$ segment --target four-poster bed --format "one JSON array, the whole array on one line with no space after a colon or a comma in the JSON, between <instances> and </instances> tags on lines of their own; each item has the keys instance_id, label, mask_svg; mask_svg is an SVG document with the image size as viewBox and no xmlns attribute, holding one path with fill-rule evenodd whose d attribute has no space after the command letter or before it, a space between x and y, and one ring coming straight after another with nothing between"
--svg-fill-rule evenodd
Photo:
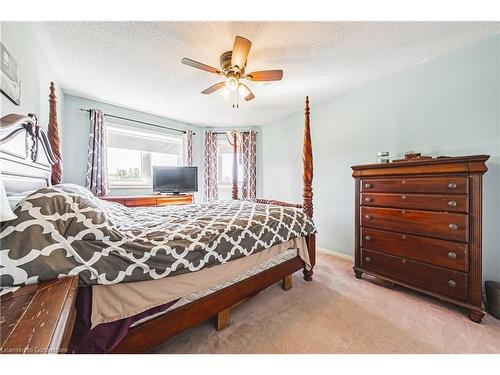
<instances>
[{"instance_id":1,"label":"four-poster bed","mask_svg":"<svg viewBox=\"0 0 500 375\"><path fill-rule=\"evenodd\" d=\"M303 268L304 279L312 282L313 269L315 262L316 242L314 233L305 237L311 265L311 269L306 269L303 260L298 256L241 282L236 284L170 312L154 320L149 321L135 329L131 329L126 337L112 352L119 353L129 353L149 348L161 343L167 339L216 315L218 330L225 328L229 323L230 307L258 293L281 279L283 290L291 289L292 283L291 274ZM303 204L295 204L275 200L255 199L256 203L271 204L288 207L301 208L311 219L313 214L313 194L312 190L313 170L312 141L311 143L309 98L306 96L305 107L305 118L303 148ZM232 132L233 161L232 178L232 199L238 199L237 144L237 132Z\"/></svg>"},{"instance_id":2,"label":"four-poster bed","mask_svg":"<svg viewBox=\"0 0 500 375\"><path fill-rule=\"evenodd\" d=\"M315 231L311 230L304 238L307 246L306 253L309 260L308 264L298 255L221 289L148 320L131 327L112 350L113 353L122 353L143 352L163 342L169 338L212 317L217 316L217 329L223 329L229 323L229 309L234 305L258 293L269 286L281 280L284 290L291 288L291 274L303 268L304 279L311 282L315 260ZM52 167L61 159L55 156L43 131L33 118L19 115L9 115L2 118L1 127L0 148L1 158L10 161L8 170L2 169L2 178L6 183L7 192L17 193L50 185ZM303 155L303 201L301 205L272 200L254 199L252 204L259 204L277 208L293 210L302 209L306 217L311 219L313 212L313 199L312 188L313 168L311 138L309 116L309 101L306 97ZM15 154L5 146L20 148L9 141L18 134L25 132L25 140L31 142L31 148L25 150L24 155ZM52 86L50 111L51 129L54 129L57 121L54 91ZM233 176L232 199L238 199L236 163L233 167ZM44 151L44 161L39 161L42 155L38 152L39 144ZM234 133L233 146L236 151L236 137ZM24 184L19 183L20 178Z\"/></svg>"}]
</instances>

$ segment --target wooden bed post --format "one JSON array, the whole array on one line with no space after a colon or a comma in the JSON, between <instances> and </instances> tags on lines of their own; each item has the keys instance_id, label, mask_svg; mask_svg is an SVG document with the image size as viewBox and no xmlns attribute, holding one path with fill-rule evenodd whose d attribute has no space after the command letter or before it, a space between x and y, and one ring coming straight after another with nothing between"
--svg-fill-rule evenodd
<instances>
[{"instance_id":1,"label":"wooden bed post","mask_svg":"<svg viewBox=\"0 0 500 375\"><path fill-rule=\"evenodd\" d=\"M312 187L313 173L313 161L311 137L310 128L310 121L309 114L310 116L309 99L306 95L305 118L304 130L303 151L303 209L305 214L312 218L313 216L313 191Z\"/></svg>"},{"instance_id":2,"label":"wooden bed post","mask_svg":"<svg viewBox=\"0 0 500 375\"><path fill-rule=\"evenodd\" d=\"M305 108L304 139L303 144L303 211L311 220L313 216L313 191L312 187L313 175L313 162L312 147L310 127L310 116L309 99L306 95ZM315 241L315 234L309 234L306 238L311 265L311 270L303 270L305 281L312 281L312 277L313 273L312 268L315 264L315 250L316 246Z\"/></svg>"},{"instance_id":3,"label":"wooden bed post","mask_svg":"<svg viewBox=\"0 0 500 375\"><path fill-rule=\"evenodd\" d=\"M54 156L57 160L57 163L52 165L51 184L58 184L62 182L62 164L61 147L59 133L59 128L57 118L57 99L55 93L55 87L54 82L50 82L49 107L49 121L47 134L49 143L51 147Z\"/></svg>"},{"instance_id":4,"label":"wooden bed post","mask_svg":"<svg viewBox=\"0 0 500 375\"><path fill-rule=\"evenodd\" d=\"M234 200L238 199L238 178L237 157L237 132L233 130L232 134L233 142L233 154L232 175L232 199Z\"/></svg>"}]
</instances>

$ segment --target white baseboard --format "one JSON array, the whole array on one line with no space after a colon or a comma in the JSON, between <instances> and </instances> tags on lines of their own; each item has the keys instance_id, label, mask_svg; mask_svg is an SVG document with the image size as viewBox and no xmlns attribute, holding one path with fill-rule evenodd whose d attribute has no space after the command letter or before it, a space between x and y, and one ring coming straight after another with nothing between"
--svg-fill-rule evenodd
<instances>
[{"instance_id":1,"label":"white baseboard","mask_svg":"<svg viewBox=\"0 0 500 375\"><path fill-rule=\"evenodd\" d=\"M335 250L328 249L323 247L317 246L317 251L321 253L323 253L334 256L340 258L344 260L350 261L352 262L354 258L353 257L353 256L345 254Z\"/></svg>"}]
</instances>

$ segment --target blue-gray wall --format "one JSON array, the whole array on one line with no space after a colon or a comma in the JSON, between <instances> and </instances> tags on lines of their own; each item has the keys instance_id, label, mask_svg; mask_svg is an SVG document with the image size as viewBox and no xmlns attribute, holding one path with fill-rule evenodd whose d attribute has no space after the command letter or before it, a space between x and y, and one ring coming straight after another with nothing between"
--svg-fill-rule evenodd
<instances>
[{"instance_id":1,"label":"blue-gray wall","mask_svg":"<svg viewBox=\"0 0 500 375\"><path fill-rule=\"evenodd\" d=\"M406 151L415 150L424 154L453 156L482 153L492 155L487 165L489 169L484 178L483 248L484 254L484 273L486 277L500 280L500 223L499 219L500 203L500 36L496 35L467 46L336 96L322 103L316 103L312 97L311 122L313 139L315 220L318 227L318 240L321 247L352 255L354 244L354 186L350 165L375 162L377 151L390 151L391 158L401 158ZM301 159L303 116L302 110L297 114L263 126L263 196L301 202Z\"/></svg>"},{"instance_id":2,"label":"blue-gray wall","mask_svg":"<svg viewBox=\"0 0 500 375\"><path fill-rule=\"evenodd\" d=\"M0 22L0 39L9 52L18 64L21 72L21 100L20 107L14 104L2 94L0 94L0 116L10 113L26 114L31 113L35 113L38 117L40 125L47 129L49 108L48 102L49 86L51 81L57 82L53 72L45 56L45 51L41 48L32 23L18 22ZM56 93L58 97L58 116L61 120L64 106L64 94L59 86L56 83Z\"/></svg>"}]
</instances>

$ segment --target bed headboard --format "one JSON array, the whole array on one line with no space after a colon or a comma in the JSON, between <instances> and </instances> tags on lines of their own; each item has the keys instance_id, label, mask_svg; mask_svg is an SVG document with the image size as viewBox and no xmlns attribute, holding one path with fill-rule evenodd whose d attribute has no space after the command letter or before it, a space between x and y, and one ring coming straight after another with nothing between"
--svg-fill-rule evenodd
<instances>
[{"instance_id":1,"label":"bed headboard","mask_svg":"<svg viewBox=\"0 0 500 375\"><path fill-rule=\"evenodd\" d=\"M0 175L8 195L30 191L45 187L50 185L51 166L57 162L53 154L45 132L38 124L36 115L30 114L28 116L17 114L8 114L0 119Z\"/></svg>"}]
</instances>

